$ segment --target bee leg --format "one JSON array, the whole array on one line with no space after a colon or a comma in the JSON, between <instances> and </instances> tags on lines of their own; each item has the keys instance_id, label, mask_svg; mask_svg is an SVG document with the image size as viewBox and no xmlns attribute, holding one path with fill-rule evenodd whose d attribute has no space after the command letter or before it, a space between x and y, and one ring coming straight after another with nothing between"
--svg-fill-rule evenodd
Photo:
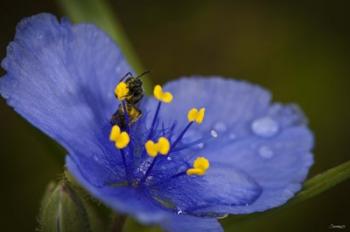
<instances>
[{"instance_id":1,"label":"bee leg","mask_svg":"<svg viewBox=\"0 0 350 232\"><path fill-rule=\"evenodd\" d=\"M131 76L132 78L132 73L131 72L127 72L121 79L119 82L119 83L123 81L124 81L124 80L126 77Z\"/></svg>"},{"instance_id":2,"label":"bee leg","mask_svg":"<svg viewBox=\"0 0 350 232\"><path fill-rule=\"evenodd\" d=\"M116 125L118 122L118 109L112 116L110 120L111 125Z\"/></svg>"},{"instance_id":3,"label":"bee leg","mask_svg":"<svg viewBox=\"0 0 350 232\"><path fill-rule=\"evenodd\" d=\"M117 108L119 109L113 114L111 119L110 122L113 125L117 125L122 129L120 130L125 130L127 126L126 121L126 120L123 110L121 108Z\"/></svg>"}]
</instances>

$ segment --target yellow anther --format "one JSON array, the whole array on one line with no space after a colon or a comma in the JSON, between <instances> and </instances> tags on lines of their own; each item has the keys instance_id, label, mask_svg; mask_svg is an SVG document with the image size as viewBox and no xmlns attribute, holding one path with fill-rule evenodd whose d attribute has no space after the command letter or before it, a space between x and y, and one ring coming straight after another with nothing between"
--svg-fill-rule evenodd
<instances>
[{"instance_id":1,"label":"yellow anther","mask_svg":"<svg viewBox=\"0 0 350 232\"><path fill-rule=\"evenodd\" d=\"M173 99L173 95L169 92L163 92L163 90L161 86L160 85L156 85L154 88L153 94L156 99L165 103L170 103Z\"/></svg>"},{"instance_id":2,"label":"yellow anther","mask_svg":"<svg viewBox=\"0 0 350 232\"><path fill-rule=\"evenodd\" d=\"M127 132L122 132L119 137L115 142L115 146L119 149L123 149L123 148L127 147L128 143L129 145L130 139L130 138Z\"/></svg>"},{"instance_id":3,"label":"yellow anther","mask_svg":"<svg viewBox=\"0 0 350 232\"><path fill-rule=\"evenodd\" d=\"M210 165L208 159L207 159L204 157L197 157L193 164L193 168L191 168L186 171L187 175L200 175L200 176L205 174Z\"/></svg>"},{"instance_id":4,"label":"yellow anther","mask_svg":"<svg viewBox=\"0 0 350 232\"><path fill-rule=\"evenodd\" d=\"M152 157L156 157L158 154L159 153L163 155L167 155L170 149L170 144L169 140L165 137L160 137L157 143L153 142L152 140L148 140L145 144L146 152L147 150L148 155Z\"/></svg>"},{"instance_id":5,"label":"yellow anther","mask_svg":"<svg viewBox=\"0 0 350 232\"><path fill-rule=\"evenodd\" d=\"M119 126L115 125L114 125L111 130L110 135L110 140L112 141L116 141L116 140L120 134L121 132Z\"/></svg>"},{"instance_id":6,"label":"yellow anther","mask_svg":"<svg viewBox=\"0 0 350 232\"><path fill-rule=\"evenodd\" d=\"M125 99L127 96L129 92L129 89L126 83L124 82L120 82L116 87L114 92L116 97L121 101Z\"/></svg>"},{"instance_id":7,"label":"yellow anther","mask_svg":"<svg viewBox=\"0 0 350 232\"><path fill-rule=\"evenodd\" d=\"M170 143L168 139L164 137L160 137L157 144L158 145L158 149L159 153L163 155L167 155L170 149Z\"/></svg>"},{"instance_id":8,"label":"yellow anther","mask_svg":"<svg viewBox=\"0 0 350 232\"><path fill-rule=\"evenodd\" d=\"M148 155L152 157L155 157L157 154L158 153L156 145L153 141L149 140L145 143L145 148L147 152Z\"/></svg>"},{"instance_id":9,"label":"yellow anther","mask_svg":"<svg viewBox=\"0 0 350 232\"><path fill-rule=\"evenodd\" d=\"M114 125L111 130L110 135L110 140L114 142L115 142L115 146L119 149L123 149L124 148L129 144L130 140L130 138L127 132L121 132L121 131L118 125Z\"/></svg>"},{"instance_id":10,"label":"yellow anther","mask_svg":"<svg viewBox=\"0 0 350 232\"><path fill-rule=\"evenodd\" d=\"M187 117L189 122L196 122L197 124L201 124L203 121L205 114L205 108L202 108L198 110L197 108L191 108L193 109L189 110Z\"/></svg>"}]
</instances>

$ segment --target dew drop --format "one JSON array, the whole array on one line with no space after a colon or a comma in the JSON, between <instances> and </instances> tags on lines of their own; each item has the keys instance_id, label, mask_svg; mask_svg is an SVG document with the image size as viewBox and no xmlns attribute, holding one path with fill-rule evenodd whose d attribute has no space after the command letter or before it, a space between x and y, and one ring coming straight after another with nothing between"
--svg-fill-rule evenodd
<instances>
[{"instance_id":1,"label":"dew drop","mask_svg":"<svg viewBox=\"0 0 350 232\"><path fill-rule=\"evenodd\" d=\"M198 143L196 146L196 148L200 149L204 148L204 143Z\"/></svg>"},{"instance_id":2,"label":"dew drop","mask_svg":"<svg viewBox=\"0 0 350 232\"><path fill-rule=\"evenodd\" d=\"M167 159L169 161L173 160L172 159L172 158L168 156Z\"/></svg>"},{"instance_id":3,"label":"dew drop","mask_svg":"<svg viewBox=\"0 0 350 232\"><path fill-rule=\"evenodd\" d=\"M179 208L177 211L178 216L179 215L183 213L183 211Z\"/></svg>"},{"instance_id":4,"label":"dew drop","mask_svg":"<svg viewBox=\"0 0 350 232\"><path fill-rule=\"evenodd\" d=\"M265 146L261 146L259 149L259 154L262 158L267 159L269 159L273 157L274 155L274 153L269 147Z\"/></svg>"},{"instance_id":5,"label":"dew drop","mask_svg":"<svg viewBox=\"0 0 350 232\"><path fill-rule=\"evenodd\" d=\"M271 118L269 117L264 117L254 120L251 126L253 132L257 135L263 137L271 137L275 135L278 131L279 130L279 126L278 123Z\"/></svg>"},{"instance_id":6,"label":"dew drop","mask_svg":"<svg viewBox=\"0 0 350 232\"><path fill-rule=\"evenodd\" d=\"M217 122L216 124L215 122L214 128L216 131L221 132L225 132L227 130L227 126L222 122Z\"/></svg>"},{"instance_id":7,"label":"dew drop","mask_svg":"<svg viewBox=\"0 0 350 232\"><path fill-rule=\"evenodd\" d=\"M230 140L235 140L237 137L237 135L233 133L230 133L228 137Z\"/></svg>"},{"instance_id":8,"label":"dew drop","mask_svg":"<svg viewBox=\"0 0 350 232\"><path fill-rule=\"evenodd\" d=\"M218 136L218 132L215 130L211 130L210 133L212 137L217 138Z\"/></svg>"}]
</instances>

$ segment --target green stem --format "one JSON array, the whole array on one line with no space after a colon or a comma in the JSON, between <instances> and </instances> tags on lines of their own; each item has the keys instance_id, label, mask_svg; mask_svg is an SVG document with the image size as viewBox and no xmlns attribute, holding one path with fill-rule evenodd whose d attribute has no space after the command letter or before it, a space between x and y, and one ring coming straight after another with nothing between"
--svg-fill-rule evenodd
<instances>
[{"instance_id":1,"label":"green stem","mask_svg":"<svg viewBox=\"0 0 350 232\"><path fill-rule=\"evenodd\" d=\"M106 32L116 41L124 55L137 74L144 72L145 70L130 42L117 17L113 12L111 8L105 0L57 0L64 12L72 21L76 23L87 22L95 24ZM145 85L146 92L149 89L149 85L146 80Z\"/></svg>"},{"instance_id":2,"label":"green stem","mask_svg":"<svg viewBox=\"0 0 350 232\"><path fill-rule=\"evenodd\" d=\"M319 174L305 182L303 189L287 204L289 205L293 205L309 199L317 195L330 189L340 183L349 179L350 179L350 161L347 161L320 174Z\"/></svg>"},{"instance_id":3,"label":"green stem","mask_svg":"<svg viewBox=\"0 0 350 232\"><path fill-rule=\"evenodd\" d=\"M115 215L113 219L111 231L114 232L122 232L127 218L127 216L123 215Z\"/></svg>"}]
</instances>

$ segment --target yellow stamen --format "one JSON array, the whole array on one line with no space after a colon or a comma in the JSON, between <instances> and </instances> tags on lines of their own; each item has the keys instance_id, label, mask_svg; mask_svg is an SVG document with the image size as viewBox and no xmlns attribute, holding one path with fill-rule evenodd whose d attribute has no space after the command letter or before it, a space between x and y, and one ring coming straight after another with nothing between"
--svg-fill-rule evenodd
<instances>
[{"instance_id":1,"label":"yellow stamen","mask_svg":"<svg viewBox=\"0 0 350 232\"><path fill-rule=\"evenodd\" d=\"M162 155L167 155L170 149L170 144L169 140L165 137L161 137L157 140L159 141L156 143L151 140L149 140L145 143L145 147L148 155L152 157L156 157L158 154L159 153Z\"/></svg>"},{"instance_id":2,"label":"yellow stamen","mask_svg":"<svg viewBox=\"0 0 350 232\"><path fill-rule=\"evenodd\" d=\"M111 141L115 141L120 134L121 132L119 126L115 125L114 125L111 130L110 135L110 139Z\"/></svg>"},{"instance_id":3,"label":"yellow stamen","mask_svg":"<svg viewBox=\"0 0 350 232\"><path fill-rule=\"evenodd\" d=\"M114 142L115 142L115 146L119 149L123 149L124 148L129 144L130 140L130 138L127 132L121 132L121 131L118 125L114 125L111 130L110 135L110 140Z\"/></svg>"},{"instance_id":4,"label":"yellow stamen","mask_svg":"<svg viewBox=\"0 0 350 232\"><path fill-rule=\"evenodd\" d=\"M158 149L159 153L163 155L167 155L170 149L170 143L168 139L164 137L160 137L157 144L158 145Z\"/></svg>"},{"instance_id":5,"label":"yellow stamen","mask_svg":"<svg viewBox=\"0 0 350 232\"><path fill-rule=\"evenodd\" d=\"M129 92L129 89L126 83L124 82L120 82L116 87L114 92L116 97L121 101L124 100L127 96Z\"/></svg>"},{"instance_id":6,"label":"yellow stamen","mask_svg":"<svg viewBox=\"0 0 350 232\"><path fill-rule=\"evenodd\" d=\"M153 141L149 140L145 143L145 148L149 156L154 157L156 156L158 152L157 149L156 145Z\"/></svg>"},{"instance_id":7,"label":"yellow stamen","mask_svg":"<svg viewBox=\"0 0 350 232\"><path fill-rule=\"evenodd\" d=\"M159 101L161 101L165 103L170 103L173 99L173 95L169 92L163 92L163 90L161 86L160 85L156 85L154 88L154 89L153 93L155 98Z\"/></svg>"},{"instance_id":8,"label":"yellow stamen","mask_svg":"<svg viewBox=\"0 0 350 232\"><path fill-rule=\"evenodd\" d=\"M201 176L205 174L210 165L209 160L204 157L197 157L193 164L193 168L188 169L186 172L187 175L199 175Z\"/></svg>"},{"instance_id":9,"label":"yellow stamen","mask_svg":"<svg viewBox=\"0 0 350 232\"><path fill-rule=\"evenodd\" d=\"M201 124L203 121L205 114L205 108L202 108L198 110L197 108L191 108L193 109L189 110L187 117L189 122L196 122L197 124Z\"/></svg>"}]
</instances>

